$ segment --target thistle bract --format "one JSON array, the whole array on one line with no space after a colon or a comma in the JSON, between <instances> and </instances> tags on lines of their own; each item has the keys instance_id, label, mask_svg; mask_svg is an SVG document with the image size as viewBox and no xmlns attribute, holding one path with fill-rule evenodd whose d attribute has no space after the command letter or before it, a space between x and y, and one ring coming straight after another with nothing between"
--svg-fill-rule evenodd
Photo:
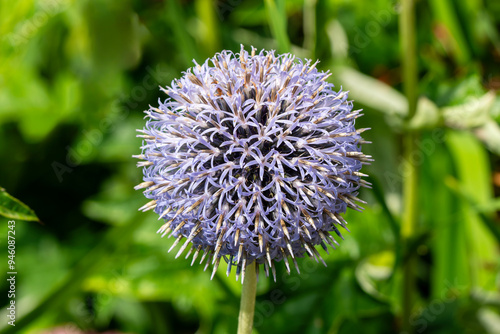
<instances>
[{"instance_id":1,"label":"thistle bract","mask_svg":"<svg viewBox=\"0 0 500 334\"><path fill-rule=\"evenodd\" d=\"M135 188L145 188L145 196L152 200L140 209L145 210L153 209L165 222L158 232L176 238L171 250L182 241L178 256L189 246L193 264L201 253L201 263L214 264L212 277L222 258L228 263L227 273L236 266L237 279L251 261L264 265L266 273L275 272L275 262L283 260L288 272L290 259L298 267L295 259L306 254L322 261L315 246L320 245L326 250L328 244L333 247L336 243L330 232L342 237L338 227L347 228L341 214L349 207L359 210L357 194L360 186L368 186L360 170L363 164L372 160L361 152L362 130L355 130L355 119L361 115L359 110L353 111L346 91L333 91L334 85L325 81L331 73L318 71L310 60L303 61L290 54L275 55L274 51L256 53L254 47L249 53L242 48L239 54L223 51L204 63L187 70L182 77L163 90L169 97L156 108L152 106L146 113L147 122L139 137L144 138L139 165L143 167L144 181Z\"/></svg>"}]
</instances>

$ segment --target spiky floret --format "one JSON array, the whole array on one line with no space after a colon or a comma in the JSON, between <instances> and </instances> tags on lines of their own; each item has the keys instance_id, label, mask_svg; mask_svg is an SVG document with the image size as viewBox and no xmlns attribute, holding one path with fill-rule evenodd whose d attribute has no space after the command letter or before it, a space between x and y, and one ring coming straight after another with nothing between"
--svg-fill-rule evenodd
<instances>
[{"instance_id":1,"label":"spiky floret","mask_svg":"<svg viewBox=\"0 0 500 334\"><path fill-rule=\"evenodd\" d=\"M274 263L283 259L289 273L289 257L298 269L295 259L305 254L323 261L315 247L320 244L326 251L326 244L335 248L336 240L328 233L332 231L342 238L339 227L347 229L345 220L339 215L349 207L359 211L357 193L360 186L369 186L359 171L372 158L361 153L361 144L365 143L359 134L367 129L355 130L355 119L361 115L359 110L354 111L345 91L334 92L332 84L325 81L331 74L318 71L309 59L305 62L289 54L275 55L274 51L256 53L254 47L249 55L242 47L239 54L223 51L201 65L197 64L163 91L170 97L157 108L152 107L146 112L148 120L140 135L144 140L138 166L143 167L144 181L136 189L145 188L145 196L152 200L140 210L154 209L165 222L157 232L177 238L171 250L185 238L177 256L190 246L188 256L193 253L193 264L200 253L204 253L200 263L214 264L212 277L223 257L228 264L228 274L235 265L238 277L253 260L264 265L266 273L275 272Z\"/></svg>"}]
</instances>

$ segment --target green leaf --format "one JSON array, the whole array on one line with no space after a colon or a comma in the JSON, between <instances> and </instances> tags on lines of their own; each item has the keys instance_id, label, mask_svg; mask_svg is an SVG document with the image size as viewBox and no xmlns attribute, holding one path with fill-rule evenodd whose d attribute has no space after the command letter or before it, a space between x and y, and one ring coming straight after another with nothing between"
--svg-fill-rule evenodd
<instances>
[{"instance_id":1,"label":"green leaf","mask_svg":"<svg viewBox=\"0 0 500 334\"><path fill-rule=\"evenodd\" d=\"M383 302L390 302L391 296L387 294L387 291L382 291L382 287L394 273L394 265L396 262L396 255L392 252L387 250L372 255L365 258L359 263L355 270L355 276L360 287L363 291L377 300Z\"/></svg>"},{"instance_id":2,"label":"green leaf","mask_svg":"<svg viewBox=\"0 0 500 334\"><path fill-rule=\"evenodd\" d=\"M408 126L413 129L431 129L436 127L440 122L441 118L439 109L434 102L425 97L420 97L418 100L416 113L410 121Z\"/></svg>"},{"instance_id":3,"label":"green leaf","mask_svg":"<svg viewBox=\"0 0 500 334\"><path fill-rule=\"evenodd\" d=\"M449 43L451 47L451 52L457 62L461 64L465 64L471 59L470 51L460 23L452 1L448 0L443 0L441 1L430 1L431 10L432 10L434 18L442 29L444 30L444 36L440 38L446 43Z\"/></svg>"},{"instance_id":4,"label":"green leaf","mask_svg":"<svg viewBox=\"0 0 500 334\"><path fill-rule=\"evenodd\" d=\"M488 203L479 206L459 182L454 178L450 176L445 180L445 184L456 194L463 199L472 207L486 227L497 240L500 244L500 230L497 228L495 223L489 216L497 210L500 206L500 202L496 199L492 200Z\"/></svg>"},{"instance_id":5,"label":"green leaf","mask_svg":"<svg viewBox=\"0 0 500 334\"><path fill-rule=\"evenodd\" d=\"M486 144L487 148L491 150L494 153L500 155L500 127L494 120L490 120L484 124L480 127L474 129L474 132L477 137Z\"/></svg>"},{"instance_id":6,"label":"green leaf","mask_svg":"<svg viewBox=\"0 0 500 334\"><path fill-rule=\"evenodd\" d=\"M494 312L491 308L483 307L478 311L478 318L481 324L486 328L488 333L496 333L500 332L500 316L499 314Z\"/></svg>"},{"instance_id":7,"label":"green leaf","mask_svg":"<svg viewBox=\"0 0 500 334\"><path fill-rule=\"evenodd\" d=\"M178 1L173 0L167 2L167 15L172 31L173 36L178 43L177 44L178 47L183 56L182 58L187 66L191 66L192 60L198 58L198 49L194 46L194 42L192 37L185 28L185 23L184 14L183 10Z\"/></svg>"},{"instance_id":8,"label":"green leaf","mask_svg":"<svg viewBox=\"0 0 500 334\"><path fill-rule=\"evenodd\" d=\"M345 30L340 22L335 19L331 19L326 26L326 31L328 38L330 42L330 49L332 54L334 58L338 58L343 59L348 56L349 44L348 37Z\"/></svg>"},{"instance_id":9,"label":"green leaf","mask_svg":"<svg viewBox=\"0 0 500 334\"><path fill-rule=\"evenodd\" d=\"M404 119L408 112L408 103L404 95L388 85L376 79L362 73L354 69L346 67L340 67L332 71L339 83L340 81L344 89L350 91L350 97L367 106L380 111L389 116L397 116Z\"/></svg>"},{"instance_id":10,"label":"green leaf","mask_svg":"<svg viewBox=\"0 0 500 334\"><path fill-rule=\"evenodd\" d=\"M463 129L473 128L484 124L491 120L490 111L495 101L495 92L491 91L478 98L470 97L468 101L463 104L454 106L444 107L442 108L442 112L446 125L456 128Z\"/></svg>"},{"instance_id":11,"label":"green leaf","mask_svg":"<svg viewBox=\"0 0 500 334\"><path fill-rule=\"evenodd\" d=\"M436 186L436 184L441 184L445 178L449 176L454 167L454 162L442 140L437 140L433 132L423 132L421 143L427 147L425 150L429 155L422 166L421 194L422 216L423 228L433 234L428 244L433 258L434 268L431 272L430 280L431 286L431 298L438 301L443 295L451 290L460 289L469 286L468 264L466 242L466 221L459 215L454 213L460 210L460 203L446 187Z\"/></svg>"},{"instance_id":12,"label":"green leaf","mask_svg":"<svg viewBox=\"0 0 500 334\"><path fill-rule=\"evenodd\" d=\"M12 219L16 219L28 221L40 221L36 215L33 210L28 207L28 206L17 199L8 194L4 189L0 187L0 215Z\"/></svg>"},{"instance_id":13,"label":"green leaf","mask_svg":"<svg viewBox=\"0 0 500 334\"><path fill-rule=\"evenodd\" d=\"M483 145L473 136L465 132L448 131L446 141L454 161L460 186L464 193L468 194L470 200L480 205L491 202L493 193L491 182L491 174L487 152ZM461 209L458 213L457 219L465 221L465 229L466 247L472 287L480 287L487 290L494 289L495 278L497 273L488 267L488 263L495 263L499 256L494 236L488 228L483 224L476 210L461 198Z\"/></svg>"},{"instance_id":14,"label":"green leaf","mask_svg":"<svg viewBox=\"0 0 500 334\"><path fill-rule=\"evenodd\" d=\"M17 333L38 319L41 315L46 314L50 311L56 309L61 309L61 305L78 292L86 278L109 261L110 255L121 252L129 246L132 238L143 221L144 217L139 212L133 218L124 225L115 227L109 230L95 246L76 264L59 285L52 290L45 298L35 305L31 305L31 309L20 318L17 319L15 327L0 324L0 332L4 334ZM108 256L102 256L102 254L108 254Z\"/></svg>"}]
</instances>

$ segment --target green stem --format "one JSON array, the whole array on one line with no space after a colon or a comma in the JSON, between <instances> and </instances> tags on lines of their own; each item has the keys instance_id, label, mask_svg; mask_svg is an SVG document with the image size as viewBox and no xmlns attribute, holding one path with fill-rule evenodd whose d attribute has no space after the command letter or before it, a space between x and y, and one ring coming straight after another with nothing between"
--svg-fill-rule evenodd
<instances>
[{"instance_id":1,"label":"green stem","mask_svg":"<svg viewBox=\"0 0 500 334\"><path fill-rule=\"evenodd\" d=\"M304 48L310 52L310 58L315 60L316 54L316 12L317 0L304 0L303 20L304 42L303 44Z\"/></svg>"},{"instance_id":2,"label":"green stem","mask_svg":"<svg viewBox=\"0 0 500 334\"><path fill-rule=\"evenodd\" d=\"M278 45L278 51L281 53L290 52L290 43L289 38L287 32L287 27L286 4L284 0L265 0L265 4L268 17L269 24L273 36L276 40Z\"/></svg>"},{"instance_id":3,"label":"green stem","mask_svg":"<svg viewBox=\"0 0 500 334\"><path fill-rule=\"evenodd\" d=\"M217 7L212 0L197 0L195 6L197 15L200 20L202 24L199 24L198 37L198 43L200 43L203 48L203 55L211 56L215 53L219 51L220 47L219 45L221 38L219 32L219 27L217 19L217 14L215 11Z\"/></svg>"},{"instance_id":4,"label":"green stem","mask_svg":"<svg viewBox=\"0 0 500 334\"><path fill-rule=\"evenodd\" d=\"M257 279L255 267L256 266L255 261L247 266L246 269L242 290L239 318L238 321L238 334L251 334L252 332L254 316L256 293Z\"/></svg>"},{"instance_id":5,"label":"green stem","mask_svg":"<svg viewBox=\"0 0 500 334\"><path fill-rule=\"evenodd\" d=\"M404 92L408 100L408 106L409 110L408 115L408 119L410 119L416 114L417 94L417 85L418 81L417 74L416 39L414 4L414 0L401 0L401 11L399 19L400 41L402 52L403 80Z\"/></svg>"},{"instance_id":6,"label":"green stem","mask_svg":"<svg viewBox=\"0 0 500 334\"><path fill-rule=\"evenodd\" d=\"M416 39L415 22L414 0L401 0L401 11L399 19L400 39L402 51L403 81L404 91L408 101L408 121L416 114L418 77L417 70ZM407 246L412 238L416 234L417 226L418 184L418 179L419 169L418 162L414 161L414 152L418 152L418 133L412 132L407 132L404 137L403 155L405 164L405 171L403 177L403 210L404 208L401 230L401 238L402 244ZM412 332L410 321L412 307L414 303L415 275L414 270L414 257L409 253L403 265L402 322L403 320L403 329L408 333Z\"/></svg>"}]
</instances>

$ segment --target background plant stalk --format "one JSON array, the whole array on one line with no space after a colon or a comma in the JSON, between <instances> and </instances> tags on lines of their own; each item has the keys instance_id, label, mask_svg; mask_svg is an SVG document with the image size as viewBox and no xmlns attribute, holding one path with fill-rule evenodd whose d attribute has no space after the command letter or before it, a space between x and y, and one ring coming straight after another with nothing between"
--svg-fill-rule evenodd
<instances>
[{"instance_id":1,"label":"background plant stalk","mask_svg":"<svg viewBox=\"0 0 500 334\"><path fill-rule=\"evenodd\" d=\"M415 23L414 0L402 0L399 21L400 41L402 53L403 83L404 92L408 101L408 116L407 120L411 120L416 113L418 80L417 73L416 36ZM403 175L403 209L401 233L402 244L404 245L404 249L409 250L408 244L416 233L417 227L418 183L419 166L412 159L413 155L418 149L418 145L419 136L417 132L409 131L404 135L403 142L403 157L408 163ZM403 329L410 334L411 330L410 320L411 312L414 303L415 273L414 275L415 259L409 252L404 258L403 271L402 313Z\"/></svg>"}]
</instances>

